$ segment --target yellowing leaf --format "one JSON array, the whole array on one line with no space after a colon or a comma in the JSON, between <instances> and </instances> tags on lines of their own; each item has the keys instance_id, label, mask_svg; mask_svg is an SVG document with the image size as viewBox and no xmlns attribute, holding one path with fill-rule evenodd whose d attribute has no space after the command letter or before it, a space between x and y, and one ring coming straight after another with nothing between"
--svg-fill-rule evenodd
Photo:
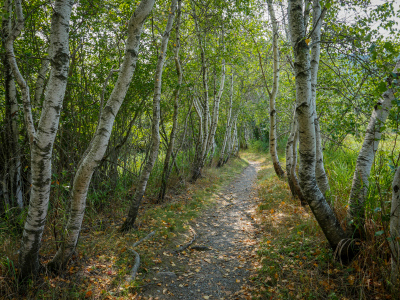
<instances>
[{"instance_id":1,"label":"yellowing leaf","mask_svg":"<svg viewBox=\"0 0 400 300\"><path fill-rule=\"evenodd\" d=\"M306 39L305 41L307 45L309 45L310 39Z\"/></svg>"}]
</instances>

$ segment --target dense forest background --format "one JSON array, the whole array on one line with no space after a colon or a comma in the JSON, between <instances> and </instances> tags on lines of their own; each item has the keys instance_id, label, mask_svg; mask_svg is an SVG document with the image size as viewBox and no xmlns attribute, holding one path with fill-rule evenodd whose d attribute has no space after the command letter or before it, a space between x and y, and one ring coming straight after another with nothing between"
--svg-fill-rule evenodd
<instances>
[{"instance_id":1,"label":"dense forest background","mask_svg":"<svg viewBox=\"0 0 400 300\"><path fill-rule=\"evenodd\" d=\"M113 212L120 236L138 229L138 221L144 212L143 208L158 207L174 200L180 192L206 175L209 168L220 168L243 151L268 152L277 178L288 183L292 197L312 212L336 259L348 264L357 257L373 257L388 271L379 273L387 292L399 293L400 187L400 134L399 63L399 2L392 0L379 1L363 0L346 1L316 0L263 1L255 0L182 0L160 1L148 0L74 1L70 0L40 1L3 0L1 13L0 114L0 229L2 278L19 278L23 282L43 273L44 269L62 272L75 252L83 224L94 215ZM39 254L45 242L53 257L44 263Z\"/></svg>"}]
</instances>

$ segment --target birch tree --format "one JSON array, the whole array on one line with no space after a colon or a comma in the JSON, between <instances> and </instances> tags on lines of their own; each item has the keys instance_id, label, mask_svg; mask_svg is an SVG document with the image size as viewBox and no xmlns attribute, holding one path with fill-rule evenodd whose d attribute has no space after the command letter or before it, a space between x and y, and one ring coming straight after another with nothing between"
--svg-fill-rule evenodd
<instances>
[{"instance_id":1,"label":"birch tree","mask_svg":"<svg viewBox=\"0 0 400 300\"><path fill-rule=\"evenodd\" d=\"M162 39L160 51L158 58L155 74L154 88L153 105L152 131L151 142L151 147L148 160L141 174L136 192L135 193L126 219L121 228L121 231L127 231L134 226L142 199L144 195L149 177L158 155L160 140L159 126L160 118L160 102L161 98L162 76L164 64L166 57L166 53L171 30L173 25L175 13L177 6L177 0L172 0L171 3L168 20L166 26Z\"/></svg>"},{"instance_id":2,"label":"birch tree","mask_svg":"<svg viewBox=\"0 0 400 300\"><path fill-rule=\"evenodd\" d=\"M299 130L299 142L300 164L299 172L300 184L304 196L326 237L332 248L335 250L346 236L328 203L317 185L315 173L316 157L315 127L313 120L313 109L311 89L311 78L310 53L306 38L305 16L303 14L303 9L304 5L302 0L289 0L288 6L289 16L289 26L295 61L294 65L296 86L296 110L298 118ZM314 6L318 5L319 0L313 0ZM312 30L319 30L317 28Z\"/></svg>"},{"instance_id":3,"label":"birch tree","mask_svg":"<svg viewBox=\"0 0 400 300\"><path fill-rule=\"evenodd\" d=\"M167 150L164 165L163 172L161 176L161 186L160 191L158 197L158 202L162 202L165 196L167 183L171 169L170 164L175 142L176 134L178 127L179 98L179 93L181 88L183 75L179 56L180 44L180 34L179 32L180 26L181 8L182 0L178 0L178 4L176 21L175 40L175 45L174 57L178 79L177 86L174 92L174 104L173 123L170 135L170 139Z\"/></svg>"},{"instance_id":4,"label":"birch tree","mask_svg":"<svg viewBox=\"0 0 400 300\"><path fill-rule=\"evenodd\" d=\"M375 106L370 118L364 138L363 144L358 156L354 173L349 200L348 217L348 222L351 232L348 234L353 234L357 237L363 237L365 218L365 207L369 183L369 178L375 155L379 145L382 135L382 130L393 104L392 102L396 99L395 93L396 91L396 86L389 86L387 90L382 94L381 98ZM400 60L398 60L392 73L396 73L400 66Z\"/></svg>"},{"instance_id":5,"label":"birch tree","mask_svg":"<svg viewBox=\"0 0 400 300\"><path fill-rule=\"evenodd\" d=\"M17 92L12 70L7 56L3 56L3 64L5 71L4 77L5 93L5 104L6 126L2 137L5 147L2 147L3 157L3 164L2 185L5 211L15 206L22 208L23 206L22 183L21 172L21 149L18 141L19 137L19 133L17 121L18 113L18 105ZM4 3L4 10L6 14L3 18L1 32L2 46L6 48L7 39L12 31L11 17L12 15L12 0L6 0Z\"/></svg>"},{"instance_id":6,"label":"birch tree","mask_svg":"<svg viewBox=\"0 0 400 300\"><path fill-rule=\"evenodd\" d=\"M269 145L270 153L274 168L276 174L280 177L284 176L284 172L279 162L277 151L276 117L276 113L275 104L276 98L279 88L279 58L278 39L279 35L278 30L278 26L275 15L274 9L272 4L272 0L267 1L268 6L268 10L270 17L272 25L273 31L273 41L272 45L273 49L273 83L271 92L268 88L270 117Z\"/></svg>"},{"instance_id":7,"label":"birch tree","mask_svg":"<svg viewBox=\"0 0 400 300\"><path fill-rule=\"evenodd\" d=\"M232 114L233 99L234 81L234 75L232 72L231 79L231 84L230 91L229 104L227 116L227 120L226 124L224 137L223 142L221 148L219 160L218 159L217 167L222 167L225 162L225 153L227 146L228 141L229 143L229 136L231 132L232 122L231 118Z\"/></svg>"},{"instance_id":8,"label":"birch tree","mask_svg":"<svg viewBox=\"0 0 400 300\"><path fill-rule=\"evenodd\" d=\"M394 287L398 286L399 275L400 265L400 248L399 244L400 234L400 166L395 173L392 185L392 196L390 218L390 241L389 241L391 253L391 282Z\"/></svg>"},{"instance_id":9,"label":"birch tree","mask_svg":"<svg viewBox=\"0 0 400 300\"><path fill-rule=\"evenodd\" d=\"M321 7L319 1L313 1L312 20L313 29L311 36L312 41L311 50L311 94L312 100L315 131L316 153L316 178L318 186L324 196L329 189L329 184L327 176L324 168L323 155L321 141L320 127L316 109L317 89L318 71L320 56L320 49L321 31L322 21L324 17L326 10L321 11Z\"/></svg>"},{"instance_id":10,"label":"birch tree","mask_svg":"<svg viewBox=\"0 0 400 300\"><path fill-rule=\"evenodd\" d=\"M14 76L21 90L24 109L25 124L27 129L31 153L32 185L27 219L25 223L19 258L20 273L23 277L36 274L39 268L39 261L38 256L41 244L41 240L46 220L50 193L51 175L51 158L55 136L57 132L62 104L66 88L69 62L69 23L73 1L69 0L57 0L54 5L52 18L49 51L51 63L51 71L40 119L36 130L33 120L31 108L29 87L26 80L21 74L15 57L13 44L15 40L22 32L24 25L24 18L21 1L15 0L16 23L6 42L6 53Z\"/></svg>"},{"instance_id":11,"label":"birch tree","mask_svg":"<svg viewBox=\"0 0 400 300\"><path fill-rule=\"evenodd\" d=\"M71 204L70 213L65 231L65 239L53 259L49 265L52 269L62 267L67 262L73 253L77 244L81 228L85 210L87 193L93 173L103 157L107 148L111 134L114 121L117 114L124 100L135 70L139 52L140 39L144 23L154 6L155 0L142 0L131 16L128 26L128 35L125 49L124 58L119 71L118 77L113 90L104 108L102 108L96 132L80 162L73 181L73 186L71 196Z\"/></svg>"}]
</instances>

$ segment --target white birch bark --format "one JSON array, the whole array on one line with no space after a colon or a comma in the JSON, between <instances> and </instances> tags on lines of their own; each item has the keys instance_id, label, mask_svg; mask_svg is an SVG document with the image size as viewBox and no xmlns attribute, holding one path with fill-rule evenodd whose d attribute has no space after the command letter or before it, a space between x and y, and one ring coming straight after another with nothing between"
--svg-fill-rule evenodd
<instances>
[{"instance_id":1,"label":"white birch bark","mask_svg":"<svg viewBox=\"0 0 400 300\"><path fill-rule=\"evenodd\" d=\"M365 203L368 191L370 173L374 158L376 152L382 135L381 129L384 125L392 107L392 101L396 98L394 94L396 89L390 88L383 93L381 98L375 106L369 121L364 138L363 144L358 156L352 182L352 186L349 199L348 218L348 222L351 232L348 234L354 234L358 237L362 237L364 232L365 212ZM400 60L398 60L393 71L395 74L400 65Z\"/></svg>"},{"instance_id":2,"label":"white birch bark","mask_svg":"<svg viewBox=\"0 0 400 300\"><path fill-rule=\"evenodd\" d=\"M276 117L276 113L275 104L276 98L279 88L279 74L280 76L279 61L278 36L279 36L278 30L278 26L275 15L274 9L272 4L272 0L267 0L268 9L271 20L273 31L273 84L271 92L268 91L269 95L270 122L269 141L269 147L270 153L276 175L280 177L284 176L284 172L279 162L277 150Z\"/></svg>"},{"instance_id":3,"label":"white birch bark","mask_svg":"<svg viewBox=\"0 0 400 300\"><path fill-rule=\"evenodd\" d=\"M178 4L176 21L176 25L175 36L176 34L175 43L175 59L174 57L178 79L177 87L174 92L174 103L173 124L170 135L170 140L168 146L164 164L163 172L161 176L161 184L160 191L158 197L158 202L163 202L166 191L167 183L171 169L170 166L170 160L173 152L178 124L179 102L179 95L180 89L182 82L182 70L179 57L180 43L180 33L179 35L180 24L181 8L182 0L178 0Z\"/></svg>"},{"instance_id":4,"label":"white birch bark","mask_svg":"<svg viewBox=\"0 0 400 300\"><path fill-rule=\"evenodd\" d=\"M300 184L304 196L319 224L332 248L336 249L337 247L346 236L329 205L317 185L315 175L316 155L315 128L313 122L313 111L311 95L311 88L310 55L309 48L305 40L305 31L302 0L289 0L289 22L292 45L295 59L296 103L296 109L298 118L299 130L299 142L300 164L299 172Z\"/></svg>"},{"instance_id":5,"label":"white birch bark","mask_svg":"<svg viewBox=\"0 0 400 300\"><path fill-rule=\"evenodd\" d=\"M100 121L90 144L79 164L73 182L71 205L69 218L65 230L65 239L48 267L54 268L58 268L64 265L74 252L78 239L84 215L87 194L93 172L102 159L107 148L115 118L123 102L130 84L137 63L141 35L144 22L152 10L155 0L142 0L129 20L128 29L128 34L124 57L115 86L103 110Z\"/></svg>"},{"instance_id":6,"label":"white birch bark","mask_svg":"<svg viewBox=\"0 0 400 300\"><path fill-rule=\"evenodd\" d=\"M39 105L41 99L43 95L45 84L46 75L49 69L50 65L50 61L46 56L43 61L37 77L35 88L35 95L34 104Z\"/></svg>"},{"instance_id":7,"label":"white birch bark","mask_svg":"<svg viewBox=\"0 0 400 300\"><path fill-rule=\"evenodd\" d=\"M207 152L210 152L210 163L212 163L213 155L214 155L215 135L218 124L219 112L220 99L221 100L224 88L225 80L225 74L226 70L225 65L225 60L223 57L222 61L221 72L221 76L219 88L217 96L214 103L212 119L210 129L210 133L208 139L207 150L208 148ZM221 39L222 37L223 49L223 56L225 53L224 34L224 30L222 27Z\"/></svg>"},{"instance_id":8,"label":"white birch bark","mask_svg":"<svg viewBox=\"0 0 400 300\"><path fill-rule=\"evenodd\" d=\"M59 0L54 4L51 28L50 41L52 68L49 79L48 89L44 99L42 111L37 130L35 130L31 112L29 89L26 81L20 72L15 58L13 45L14 41L21 32L24 26L24 18L20 0L15 0L15 12L17 16L17 21L14 28L7 41L6 51L14 76L20 87L23 99L25 120L31 147L32 188L27 218L24 228L19 260L21 276L26 277L37 273L39 266L38 254L40 249L42 235L46 219L50 193L51 175L51 159L53 146L58 127L61 110L67 82L69 62L69 23L73 1L69 0Z\"/></svg>"},{"instance_id":9,"label":"white birch bark","mask_svg":"<svg viewBox=\"0 0 400 300\"><path fill-rule=\"evenodd\" d=\"M400 167L398 167L393 180L392 185L392 199L391 203L390 226L390 242L389 242L391 250L391 282L394 287L398 286L400 262L400 248L399 244L400 238Z\"/></svg>"},{"instance_id":10,"label":"white birch bark","mask_svg":"<svg viewBox=\"0 0 400 300\"><path fill-rule=\"evenodd\" d=\"M232 112L233 98L234 80L234 76L232 73L231 78L231 82L230 95L229 106L228 110L226 128L224 138L221 148L220 156L217 165L217 167L221 167L224 163L225 159L225 150L227 146L228 139L231 127L231 118Z\"/></svg>"},{"instance_id":11,"label":"white birch bark","mask_svg":"<svg viewBox=\"0 0 400 300\"><path fill-rule=\"evenodd\" d=\"M311 50L311 93L314 117L314 121L316 142L316 178L318 186L322 193L325 195L330 188L328 178L324 168L323 155L321 143L320 127L317 114L316 108L317 86L318 72L320 56L320 46L321 30L323 15L321 11L321 7L318 0L313 0L313 32L311 36L312 43Z\"/></svg>"},{"instance_id":12,"label":"white birch bark","mask_svg":"<svg viewBox=\"0 0 400 300\"><path fill-rule=\"evenodd\" d=\"M22 180L21 175L21 149L18 142L19 134L17 121L18 113L18 104L16 87L11 68L7 56L4 56L3 62L5 71L5 89L6 119L5 142L7 143L7 147L3 147L7 153L5 153L5 164L3 167L5 171L3 182L4 189L3 192L6 205L13 207L15 202L19 208L23 208ZM12 0L6 0L4 3L4 10L9 15L3 19L2 26L2 43L5 48L6 46L7 39L11 32L12 28L11 22L12 10Z\"/></svg>"},{"instance_id":13,"label":"white birch bark","mask_svg":"<svg viewBox=\"0 0 400 300\"><path fill-rule=\"evenodd\" d=\"M293 161L293 146L296 128L296 117L295 110L293 114L293 119L291 123L291 132L290 132L286 146L286 172L289 186L293 197L297 196L296 195L291 177L291 172Z\"/></svg>"},{"instance_id":14,"label":"white birch bark","mask_svg":"<svg viewBox=\"0 0 400 300\"><path fill-rule=\"evenodd\" d=\"M172 0L171 3L167 24L162 39L160 51L158 58L155 74L154 94L153 101L152 135L151 140L152 143L148 160L141 174L137 188L126 219L121 228L121 231L126 231L130 229L134 226L142 199L144 195L149 177L158 155L160 140L159 126L160 118L160 102L161 98L162 76L164 64L166 57L166 53L171 30L173 25L178 0Z\"/></svg>"}]
</instances>

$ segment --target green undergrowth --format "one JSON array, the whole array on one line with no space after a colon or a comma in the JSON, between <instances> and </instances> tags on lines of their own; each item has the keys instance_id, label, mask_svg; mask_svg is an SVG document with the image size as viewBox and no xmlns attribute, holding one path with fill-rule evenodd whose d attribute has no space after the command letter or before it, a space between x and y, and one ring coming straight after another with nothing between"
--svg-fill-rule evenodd
<instances>
[{"instance_id":1,"label":"green undergrowth","mask_svg":"<svg viewBox=\"0 0 400 300\"><path fill-rule=\"evenodd\" d=\"M37 279L29 282L22 286L15 280L15 263L17 259L17 254L14 250L19 241L16 236L1 237L5 242L2 247L1 274L1 286L0 297L7 299L129 299L136 295L142 286L146 285L151 280L154 269L160 268L165 262L162 258L162 252L175 249L177 245L185 242L190 235L189 227L190 221L197 217L203 209L215 203L217 193L240 173L248 164L243 158L231 158L228 163L221 168L205 168L202 176L195 184L186 183L183 188L168 193L163 204L154 204L151 198L145 197L137 222L138 228L122 235L118 230L123 221L129 204L124 197L107 200L107 207L100 212L89 207L85 216L79 241L76 252L65 269L56 275L43 271ZM58 243L54 236L51 224L47 225L45 232L41 252L41 261L44 265L48 263L55 253ZM132 245L137 241L146 236L152 231L156 231L154 235L137 246L135 250L140 254L141 264L135 281L128 282L135 256L130 250Z\"/></svg>"},{"instance_id":2,"label":"green undergrowth","mask_svg":"<svg viewBox=\"0 0 400 300\"><path fill-rule=\"evenodd\" d=\"M258 253L260 261L259 272L254 278L254 297L263 299L394 299L390 292L387 284L390 262L384 238L373 234L380 228L377 224L382 224L382 219L376 214L371 219L371 223L376 222L374 227L369 228L371 236L367 242L363 244L360 255L349 264L342 264L336 259L312 213L308 207L302 207L299 200L292 198L286 179L279 179L275 174L270 158L267 158L258 174L258 193L261 200L258 209L262 225L265 233ZM325 165L331 185L330 195L336 215L340 221L344 220L347 200L350 192L351 181L357 156L352 149L342 150L325 151ZM381 178L377 183L372 183L372 188L385 186L387 179ZM368 214L372 215L371 208L374 202L369 198ZM286 162L280 156L282 167ZM377 170L376 166L372 173L372 179ZM378 152L376 160L380 159Z\"/></svg>"}]
</instances>

